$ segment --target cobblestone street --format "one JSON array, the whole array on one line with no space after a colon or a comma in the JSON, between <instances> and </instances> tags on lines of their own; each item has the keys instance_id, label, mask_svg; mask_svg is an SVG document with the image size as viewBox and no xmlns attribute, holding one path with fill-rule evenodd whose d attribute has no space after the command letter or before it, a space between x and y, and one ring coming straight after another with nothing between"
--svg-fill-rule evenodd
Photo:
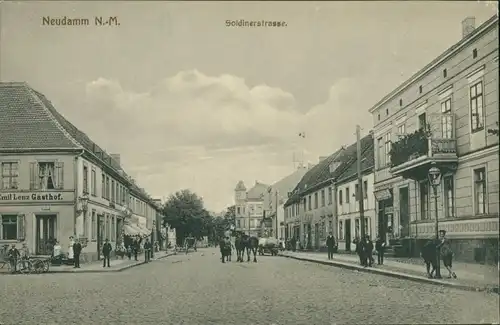
<instances>
[{"instance_id":1,"label":"cobblestone street","mask_svg":"<svg viewBox=\"0 0 500 325\"><path fill-rule=\"evenodd\" d=\"M300 324L369 323L373 324L406 323L465 323L498 322L499 295L461 291L428 284L420 284L413 282L278 257L260 257L258 263L220 263L216 249L202 249L195 253L176 255L118 273L91 273L0 276L0 286L2 293L0 300L1 312L0 323L5 324L215 324Z\"/></svg>"}]
</instances>

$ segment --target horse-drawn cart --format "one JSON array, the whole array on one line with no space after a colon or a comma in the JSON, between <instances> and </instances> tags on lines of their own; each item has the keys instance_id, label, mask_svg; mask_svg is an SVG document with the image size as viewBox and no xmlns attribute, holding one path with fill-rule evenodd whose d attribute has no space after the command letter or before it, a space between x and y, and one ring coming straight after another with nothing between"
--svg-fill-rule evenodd
<instances>
[{"instance_id":1,"label":"horse-drawn cart","mask_svg":"<svg viewBox=\"0 0 500 325\"><path fill-rule=\"evenodd\" d=\"M274 238L260 238L258 247L259 255L271 254L273 256L277 256L278 254L279 247L278 240Z\"/></svg>"}]
</instances>

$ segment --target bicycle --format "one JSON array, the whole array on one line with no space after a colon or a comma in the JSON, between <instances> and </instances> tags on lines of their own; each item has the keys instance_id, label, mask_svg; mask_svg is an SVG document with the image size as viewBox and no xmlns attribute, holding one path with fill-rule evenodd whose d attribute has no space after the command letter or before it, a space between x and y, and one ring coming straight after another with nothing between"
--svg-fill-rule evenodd
<instances>
[{"instance_id":1,"label":"bicycle","mask_svg":"<svg viewBox=\"0 0 500 325\"><path fill-rule=\"evenodd\" d=\"M32 269L32 262L27 259L17 259L15 266L15 269L12 268L12 263L9 262L8 267L9 272L13 274L16 273L28 274L31 273Z\"/></svg>"},{"instance_id":2,"label":"bicycle","mask_svg":"<svg viewBox=\"0 0 500 325\"><path fill-rule=\"evenodd\" d=\"M51 261L49 260L51 259L35 259L33 260L29 260L30 262L30 266L32 271L38 274L47 272L49 270Z\"/></svg>"}]
</instances>

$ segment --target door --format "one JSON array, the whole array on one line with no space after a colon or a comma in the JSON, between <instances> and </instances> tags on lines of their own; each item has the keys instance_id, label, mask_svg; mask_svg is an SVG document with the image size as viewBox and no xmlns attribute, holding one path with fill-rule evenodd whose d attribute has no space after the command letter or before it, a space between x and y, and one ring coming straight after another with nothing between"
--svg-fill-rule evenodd
<instances>
[{"instance_id":1,"label":"door","mask_svg":"<svg viewBox=\"0 0 500 325\"><path fill-rule=\"evenodd\" d=\"M104 216L102 215L98 215L97 222L98 222L97 227L97 252L98 260L102 259L101 258L101 254L103 242L103 237L105 236L104 221Z\"/></svg>"},{"instance_id":2,"label":"door","mask_svg":"<svg viewBox=\"0 0 500 325\"><path fill-rule=\"evenodd\" d=\"M315 225L315 248L319 248L320 236L319 225L317 222Z\"/></svg>"},{"instance_id":3,"label":"door","mask_svg":"<svg viewBox=\"0 0 500 325\"><path fill-rule=\"evenodd\" d=\"M386 228L387 222L385 218L385 208L384 201L379 201L378 222L378 234L385 242L386 240Z\"/></svg>"},{"instance_id":4,"label":"door","mask_svg":"<svg viewBox=\"0 0 500 325\"><path fill-rule=\"evenodd\" d=\"M403 237L409 237L410 235L409 220L410 222L409 213L409 194L408 187L404 187L399 189L399 197L400 201L399 212L399 224L401 228L401 231L400 236Z\"/></svg>"},{"instance_id":5,"label":"door","mask_svg":"<svg viewBox=\"0 0 500 325\"><path fill-rule=\"evenodd\" d=\"M55 242L56 238L56 215L36 215L36 246L35 250L37 255L52 255L53 251L53 246Z\"/></svg>"},{"instance_id":6,"label":"door","mask_svg":"<svg viewBox=\"0 0 500 325\"><path fill-rule=\"evenodd\" d=\"M308 249L311 248L312 244L312 237L311 239L312 232L312 228L311 224L307 224L307 244L306 248Z\"/></svg>"},{"instance_id":7,"label":"door","mask_svg":"<svg viewBox=\"0 0 500 325\"><path fill-rule=\"evenodd\" d=\"M346 244L345 250L347 251L351 251L351 221L350 219L346 219L345 222L345 237L344 235L345 241L345 246Z\"/></svg>"}]
</instances>

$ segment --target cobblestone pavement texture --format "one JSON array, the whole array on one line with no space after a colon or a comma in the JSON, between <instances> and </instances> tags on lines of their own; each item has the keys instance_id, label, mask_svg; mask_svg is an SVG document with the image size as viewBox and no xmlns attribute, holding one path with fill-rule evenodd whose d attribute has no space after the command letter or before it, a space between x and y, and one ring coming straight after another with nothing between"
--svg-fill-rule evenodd
<instances>
[{"instance_id":1,"label":"cobblestone pavement texture","mask_svg":"<svg viewBox=\"0 0 500 325\"><path fill-rule=\"evenodd\" d=\"M480 323L485 322L498 322L499 296L480 292L468 292L424 284L279 257L258 257L258 263L241 263L233 262L221 264L216 249L203 249L195 253L176 255L118 273L100 273L21 275L0 277L0 304L1 308L0 323L5 324L215 324L364 324Z\"/></svg>"}]
</instances>

